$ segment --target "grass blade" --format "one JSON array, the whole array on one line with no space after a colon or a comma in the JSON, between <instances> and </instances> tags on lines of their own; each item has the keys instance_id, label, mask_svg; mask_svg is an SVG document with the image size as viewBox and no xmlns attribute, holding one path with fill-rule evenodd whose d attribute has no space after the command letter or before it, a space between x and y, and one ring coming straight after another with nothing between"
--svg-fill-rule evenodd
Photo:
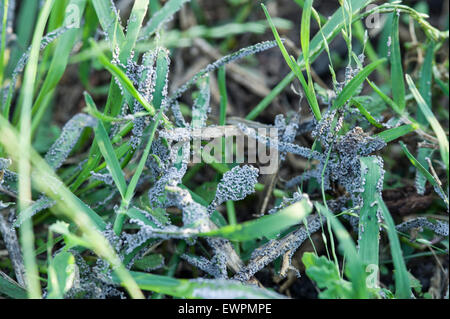
<instances>
[{"instance_id":1,"label":"grass blade","mask_svg":"<svg viewBox=\"0 0 450 319\"><path fill-rule=\"evenodd\" d=\"M395 294L397 298L405 299L409 299L412 295L409 278L409 274L406 268L405 262L403 256L403 254L397 234L394 222L384 202L380 196L378 196L378 205L381 209L385 221L387 225L387 229L391 250L393 260L395 269L394 275L395 279L395 285L396 289Z\"/></svg>"},{"instance_id":2,"label":"grass blade","mask_svg":"<svg viewBox=\"0 0 450 319\"><path fill-rule=\"evenodd\" d=\"M33 36L29 60L25 69L24 78L20 99L22 101L20 119L21 134L18 143L21 156L19 160L19 207L20 211L26 210L32 198L31 189L31 168L30 164L31 132L31 112L35 79L36 79L39 56L40 44L49 15L54 2L53 0L48 0L44 4L39 16ZM41 298L41 292L38 269L35 261L34 242L34 235L31 220L27 220L20 226L21 241L24 258L24 262L26 273L27 287L29 298Z\"/></svg>"},{"instance_id":3,"label":"grass blade","mask_svg":"<svg viewBox=\"0 0 450 319\"><path fill-rule=\"evenodd\" d=\"M169 295L176 297L192 299L192 298L225 299L261 299L272 298L278 299L284 297L274 292L264 289L246 285L237 281L229 281L209 279L196 280L178 279L171 277L139 272L131 272L131 274L138 284L141 289ZM113 281L117 283L121 282L113 275Z\"/></svg>"},{"instance_id":4,"label":"grass blade","mask_svg":"<svg viewBox=\"0 0 450 319\"><path fill-rule=\"evenodd\" d=\"M168 0L161 9L157 11L147 24L141 31L140 38L147 38L151 36L159 27L173 16L184 4L191 0Z\"/></svg>"},{"instance_id":5,"label":"grass blade","mask_svg":"<svg viewBox=\"0 0 450 319\"><path fill-rule=\"evenodd\" d=\"M337 97L333 104L332 108L337 109L341 107L347 103L353 96L360 86L375 69L387 60L384 58L377 61L373 62L365 67L351 80L348 83L342 90Z\"/></svg>"},{"instance_id":6,"label":"grass blade","mask_svg":"<svg viewBox=\"0 0 450 319\"><path fill-rule=\"evenodd\" d=\"M442 160L446 168L448 177L449 173L449 143L445 132L433 113L417 89L413 81L409 75L406 75L406 80L413 95L419 107L423 114L435 133L439 143L440 151Z\"/></svg>"},{"instance_id":7,"label":"grass blade","mask_svg":"<svg viewBox=\"0 0 450 319\"><path fill-rule=\"evenodd\" d=\"M418 129L418 125L414 124L407 124L409 125L404 125L390 129L386 130L375 135L377 137L382 139L387 143L389 143L393 141Z\"/></svg>"},{"instance_id":8,"label":"grass blade","mask_svg":"<svg viewBox=\"0 0 450 319\"><path fill-rule=\"evenodd\" d=\"M401 112L405 109L406 104L405 95L404 75L403 72L402 61L400 48L399 31L399 22L400 14L394 14L392 25L392 32L391 36L392 44L392 51L390 59L391 65L392 92L394 102L398 105Z\"/></svg>"},{"instance_id":9,"label":"grass blade","mask_svg":"<svg viewBox=\"0 0 450 319\"><path fill-rule=\"evenodd\" d=\"M290 56L285 47L268 12L264 4L261 4L267 19L271 28L276 41L286 62L299 80L305 92L306 97L313 113L316 119L319 120L321 119L321 114L316 97L313 86L308 85L303 75L301 68L294 59Z\"/></svg>"},{"instance_id":10,"label":"grass blade","mask_svg":"<svg viewBox=\"0 0 450 319\"><path fill-rule=\"evenodd\" d=\"M116 156L112 145L108 135L102 122L99 120L94 130L97 144L107 164L107 166L118 189L122 197L124 199L127 187L126 181L121 168L119 161ZM91 97L85 92L85 99L87 104L92 105L94 103Z\"/></svg>"},{"instance_id":11,"label":"grass blade","mask_svg":"<svg viewBox=\"0 0 450 319\"><path fill-rule=\"evenodd\" d=\"M448 209L449 205L449 201L442 188L439 181L435 179L431 173L411 154L406 146L403 142L400 142L400 144L406 156L407 156L410 161L416 168L430 183L435 189L438 194L443 200L447 207Z\"/></svg>"},{"instance_id":12,"label":"grass blade","mask_svg":"<svg viewBox=\"0 0 450 319\"><path fill-rule=\"evenodd\" d=\"M362 196L363 205L360 211L359 226L359 238L358 242L359 246L359 255L362 261L366 266L371 265L375 265L377 270L379 266L379 230L380 226L378 220L377 213L378 209L377 205L373 205L373 195L382 192L379 188L380 182L382 183L384 173L380 164L380 158L373 156L375 157L364 157L360 158L361 168L361 177L364 181L364 190L361 196Z\"/></svg>"},{"instance_id":13,"label":"grass blade","mask_svg":"<svg viewBox=\"0 0 450 319\"><path fill-rule=\"evenodd\" d=\"M258 238L265 236L269 236L271 234L278 233L282 230L299 223L312 211L312 207L308 199L304 199L272 215L264 216L255 220L235 225L230 225L205 233L198 234L201 236L217 236L229 239L235 241L245 241Z\"/></svg>"},{"instance_id":14,"label":"grass blade","mask_svg":"<svg viewBox=\"0 0 450 319\"><path fill-rule=\"evenodd\" d=\"M27 294L26 290L17 285L17 284L10 281L4 278L3 277L1 273L0 274L0 294L2 294L14 299L25 299L27 298Z\"/></svg>"}]
</instances>

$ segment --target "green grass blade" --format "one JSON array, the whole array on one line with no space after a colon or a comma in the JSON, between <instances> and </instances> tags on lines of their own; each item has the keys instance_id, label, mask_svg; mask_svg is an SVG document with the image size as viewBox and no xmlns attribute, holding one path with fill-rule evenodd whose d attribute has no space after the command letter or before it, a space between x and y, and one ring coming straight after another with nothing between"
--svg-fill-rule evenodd
<instances>
[{"instance_id":1,"label":"green grass blade","mask_svg":"<svg viewBox=\"0 0 450 319\"><path fill-rule=\"evenodd\" d=\"M324 38L330 43L341 31L347 21L343 21L342 16L342 8L340 7L331 17L325 25L321 29L319 33L314 36L310 43L309 49L310 55L310 64L322 53L326 46L323 39ZM267 96L257 105L253 109L246 117L246 119L251 120L255 119L261 112L267 108L270 104L291 82L295 76L294 72L291 72L277 84ZM374 0L350 0L350 5L351 9L354 17L360 10L373 1ZM303 56L300 56L297 62L303 69L304 65Z\"/></svg>"},{"instance_id":2,"label":"green grass blade","mask_svg":"<svg viewBox=\"0 0 450 319\"><path fill-rule=\"evenodd\" d=\"M399 22L400 14L394 14L392 25L392 32L391 36L392 44L392 50L390 58L391 65L391 69L392 91L393 99L399 107L401 113L405 108L406 104L405 95L404 74L403 71L401 53L400 49L399 30Z\"/></svg>"},{"instance_id":3,"label":"green grass blade","mask_svg":"<svg viewBox=\"0 0 450 319\"><path fill-rule=\"evenodd\" d=\"M423 176L429 181L431 185L433 185L435 189L438 194L443 200L447 207L449 207L449 201L442 188L439 181L435 179L435 177L416 159L409 151L406 145L402 142L400 142L400 144L406 156L407 156L410 161Z\"/></svg>"},{"instance_id":4,"label":"green grass blade","mask_svg":"<svg viewBox=\"0 0 450 319\"><path fill-rule=\"evenodd\" d=\"M201 128L206 126L206 122L208 115L209 110L210 112L210 79L208 75L200 79L199 79L197 84L199 89L198 93L195 99L192 111L192 128L197 129Z\"/></svg>"},{"instance_id":5,"label":"green grass blade","mask_svg":"<svg viewBox=\"0 0 450 319\"><path fill-rule=\"evenodd\" d=\"M377 270L379 266L379 230L380 226L378 220L377 213L378 209L377 205L373 205L374 200L373 199L374 194L380 193L382 189L379 189L380 181L382 184L383 173L379 158L375 156L373 157L360 157L361 171L361 177L364 181L364 190L362 193L362 197L363 205L360 211L359 226L359 255L362 261L366 266L371 265L375 265Z\"/></svg>"},{"instance_id":6,"label":"green grass blade","mask_svg":"<svg viewBox=\"0 0 450 319\"><path fill-rule=\"evenodd\" d=\"M114 271L133 298L143 298L142 293L137 285L105 237L98 231L105 229L106 223L91 209L73 194L59 179L53 171L43 159L30 147L31 162L34 169L32 177L36 188L57 202L55 209L58 213L62 214L74 222L92 245L93 251L99 256L105 259L114 267ZM0 115L0 142L5 148L9 155L14 159L21 158L23 155L17 147L19 143L18 133L12 128L10 123Z\"/></svg>"},{"instance_id":7,"label":"green grass blade","mask_svg":"<svg viewBox=\"0 0 450 319\"><path fill-rule=\"evenodd\" d=\"M68 63L69 56L73 48L79 30L75 27L62 35L57 44L54 53L47 75L40 89L32 110L33 119L32 124L32 132L35 132L40 122L47 107L48 103L44 103L48 94L51 94L63 75ZM74 6L79 10L80 14L75 17L79 20L73 21L75 25L80 25L86 2L86 0L71 0L67 7ZM72 16L72 11L68 11L67 14Z\"/></svg>"},{"instance_id":8,"label":"green grass blade","mask_svg":"<svg viewBox=\"0 0 450 319\"><path fill-rule=\"evenodd\" d=\"M419 107L423 114L435 133L439 143L441 156L443 162L446 168L447 172L447 177L449 173L449 143L445 132L433 113L417 89L413 81L409 75L406 75L406 80L413 95Z\"/></svg>"},{"instance_id":9,"label":"green grass blade","mask_svg":"<svg viewBox=\"0 0 450 319\"><path fill-rule=\"evenodd\" d=\"M74 256L70 252L62 251L57 254L49 260L48 272L49 276L48 283L48 299L63 299L66 292L73 286L75 279L75 260Z\"/></svg>"},{"instance_id":10,"label":"green grass blade","mask_svg":"<svg viewBox=\"0 0 450 319\"><path fill-rule=\"evenodd\" d=\"M313 113L317 120L321 120L321 114L320 109L318 105L317 98L315 94L313 86L308 84L305 79L302 72L301 68L293 58L289 54L286 49L266 8L263 3L261 5L271 28L276 41L285 60L288 65L297 77L299 80L305 92L306 97Z\"/></svg>"},{"instance_id":11,"label":"green grass blade","mask_svg":"<svg viewBox=\"0 0 450 319\"><path fill-rule=\"evenodd\" d=\"M376 120L356 98L355 99L351 99L350 103L356 106L362 115L367 119L369 123L378 128L383 128L383 125Z\"/></svg>"},{"instance_id":12,"label":"green grass blade","mask_svg":"<svg viewBox=\"0 0 450 319\"><path fill-rule=\"evenodd\" d=\"M146 15L149 3L149 0L135 0L130 16L127 27L127 31L124 42L121 46L121 53L127 55L119 59L127 59L128 53L132 51L135 46L139 33L141 29L142 23Z\"/></svg>"},{"instance_id":13,"label":"green grass blade","mask_svg":"<svg viewBox=\"0 0 450 319\"><path fill-rule=\"evenodd\" d=\"M403 258L403 253L401 248L399 239L395 228L395 224L384 202L380 196L378 196L378 205L381 209L385 221L387 225L387 229L395 271L394 274L396 291L395 292L396 298L407 299L411 298L412 293L411 290L409 278L409 274L407 270L405 262Z\"/></svg>"},{"instance_id":14,"label":"green grass blade","mask_svg":"<svg viewBox=\"0 0 450 319\"><path fill-rule=\"evenodd\" d=\"M160 26L168 20L182 7L184 3L188 2L190 0L168 0L161 9L156 12L145 27L141 31L140 37L147 38L151 36Z\"/></svg>"},{"instance_id":15,"label":"green grass blade","mask_svg":"<svg viewBox=\"0 0 450 319\"><path fill-rule=\"evenodd\" d=\"M353 96L360 86L360 85L364 83L369 75L380 65L386 61L384 58L377 61L373 62L365 67L351 80L348 83L342 90L337 97L333 104L332 108L337 109L341 107L347 103Z\"/></svg>"},{"instance_id":16,"label":"green grass blade","mask_svg":"<svg viewBox=\"0 0 450 319\"><path fill-rule=\"evenodd\" d=\"M304 4L302 12L301 29L301 34L300 32L301 40L301 46L303 53L304 58L305 60L305 64L309 64L309 55L310 33L310 26L312 7L313 0L306 0Z\"/></svg>"},{"instance_id":17,"label":"green grass blade","mask_svg":"<svg viewBox=\"0 0 450 319\"><path fill-rule=\"evenodd\" d=\"M168 82L168 77L169 67L168 63L169 55L169 51L164 48L160 48L158 51L156 63L156 77L155 90L153 95L152 106L157 110L160 108L167 96L166 97Z\"/></svg>"},{"instance_id":18,"label":"green grass blade","mask_svg":"<svg viewBox=\"0 0 450 319\"><path fill-rule=\"evenodd\" d=\"M103 0L92 0L92 4L94 8L97 15L99 21L103 29L107 33L107 38L110 44L110 49L114 50L116 46L120 46L125 39L125 37L122 26L118 24L119 18L116 12L111 9L111 2Z\"/></svg>"},{"instance_id":19,"label":"green grass blade","mask_svg":"<svg viewBox=\"0 0 450 319\"><path fill-rule=\"evenodd\" d=\"M275 214L264 216L255 220L235 225L230 225L205 233L198 234L200 236L217 236L229 239L235 241L245 241L271 235L301 222L312 211L312 207L310 203L307 199L304 199L286 208Z\"/></svg>"},{"instance_id":20,"label":"green grass blade","mask_svg":"<svg viewBox=\"0 0 450 319\"><path fill-rule=\"evenodd\" d=\"M18 169L19 177L18 183L19 195L19 210L22 211L27 209L32 198L31 189L31 168L30 164L31 134L31 112L34 88L38 65L40 44L49 15L54 2L53 0L47 0L42 8L34 31L29 59L25 69L24 78L19 101L22 101L20 117L20 124L21 132L18 145L21 156L19 159ZM24 262L26 273L28 294L30 298L41 298L41 291L39 279L38 269L36 264L34 248L34 236L32 224L31 220L27 220L20 226L21 242L24 258Z\"/></svg>"},{"instance_id":21,"label":"green grass blade","mask_svg":"<svg viewBox=\"0 0 450 319\"><path fill-rule=\"evenodd\" d=\"M27 298L27 294L26 290L22 288L18 285L2 277L1 273L0 276L0 294L2 294L11 298L16 299L25 299Z\"/></svg>"},{"instance_id":22,"label":"green grass blade","mask_svg":"<svg viewBox=\"0 0 450 319\"><path fill-rule=\"evenodd\" d=\"M369 297L366 284L366 274L364 270L364 266L357 252L356 247L351 236L335 216L324 206L317 202L315 202L315 206L319 213L325 216L328 222L330 222L334 233L339 241L339 245L346 258L347 264L346 271L352 283L353 294L353 298L364 299Z\"/></svg>"},{"instance_id":23,"label":"green grass blade","mask_svg":"<svg viewBox=\"0 0 450 319\"><path fill-rule=\"evenodd\" d=\"M96 139L97 144L107 164L107 166L118 189L122 197L124 199L127 187L126 181L121 168L119 161L116 156L115 152L108 135L102 122L98 121L96 128L94 129L95 133ZM91 104L94 103L91 97L85 92L85 99L87 104Z\"/></svg>"},{"instance_id":24,"label":"green grass blade","mask_svg":"<svg viewBox=\"0 0 450 319\"><path fill-rule=\"evenodd\" d=\"M274 299L284 298L283 296L271 291L253 286L249 286L237 281L229 281L210 279L194 280L180 279L176 279L172 277L132 271L131 274L138 284L141 289L155 292L181 298L195 299L202 298L212 299L216 298L227 299L233 299L237 298L244 299L257 299L276 298ZM116 276L113 276L113 282L120 283Z\"/></svg>"},{"instance_id":25,"label":"green grass blade","mask_svg":"<svg viewBox=\"0 0 450 319\"><path fill-rule=\"evenodd\" d=\"M427 47L424 61L420 72L419 87L419 91L423 98L426 104L430 106L432 105L432 82L433 70L432 72L435 44L433 41L430 41ZM422 125L427 125L428 123L425 116L419 107L417 110L417 121Z\"/></svg>"},{"instance_id":26,"label":"green grass blade","mask_svg":"<svg viewBox=\"0 0 450 319\"><path fill-rule=\"evenodd\" d=\"M389 143L403 136L415 131L417 128L418 130L418 125L414 124L409 124L407 125L402 125L391 129L385 130L375 135L377 137L382 139L387 143Z\"/></svg>"}]
</instances>

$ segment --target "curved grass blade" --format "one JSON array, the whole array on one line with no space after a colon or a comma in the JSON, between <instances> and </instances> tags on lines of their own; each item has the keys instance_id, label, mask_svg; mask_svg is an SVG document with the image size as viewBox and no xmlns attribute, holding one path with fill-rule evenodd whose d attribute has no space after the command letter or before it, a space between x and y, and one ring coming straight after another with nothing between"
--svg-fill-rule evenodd
<instances>
[{"instance_id":1,"label":"curved grass blade","mask_svg":"<svg viewBox=\"0 0 450 319\"><path fill-rule=\"evenodd\" d=\"M96 141L101 152L107 164L107 166L118 189L122 197L124 199L127 187L126 181L121 168L119 161L116 156L111 142L102 122L99 120L95 129ZM85 99L88 100L88 98Z\"/></svg>"},{"instance_id":2,"label":"curved grass blade","mask_svg":"<svg viewBox=\"0 0 450 319\"><path fill-rule=\"evenodd\" d=\"M373 205L373 198L374 194L380 193L379 185L382 184L384 171L380 165L380 160L375 156L371 157L364 157L360 158L361 168L361 177L364 181L364 190L362 193L362 197L363 205L360 211L359 226L359 238L358 242L359 246L359 255L362 262L366 265L375 265L377 270L379 266L379 232L380 226L378 220L377 213L378 209L377 205Z\"/></svg>"},{"instance_id":3,"label":"curved grass blade","mask_svg":"<svg viewBox=\"0 0 450 319\"><path fill-rule=\"evenodd\" d=\"M403 254L397 234L394 222L385 204L380 195L378 195L377 198L378 204L383 214L384 219L387 225L387 229L391 250L395 270L394 274L396 291L395 290L395 294L397 298L405 299L409 299L412 295L408 271L407 271L404 259Z\"/></svg>"},{"instance_id":4,"label":"curved grass blade","mask_svg":"<svg viewBox=\"0 0 450 319\"><path fill-rule=\"evenodd\" d=\"M310 54L309 56L311 64L319 56L326 47L326 42L324 45L324 37L329 44L341 31L346 22L342 18L343 14L342 11L342 7L339 7L328 21L313 38L310 43L309 50ZM253 109L246 117L246 119L251 120L255 119L264 109L268 107L273 100L291 83L295 76L294 72L291 72L273 88L271 92L259 103ZM349 2L352 10L352 16L354 17L360 10L373 1L374 0L350 0ZM298 65L302 68L304 68L303 56L300 56L297 60Z\"/></svg>"},{"instance_id":5,"label":"curved grass blade","mask_svg":"<svg viewBox=\"0 0 450 319\"><path fill-rule=\"evenodd\" d=\"M21 155L18 162L18 178L19 210L23 211L28 207L32 197L31 190L31 169L30 160L31 138L31 112L34 88L37 72L40 48L40 44L44 31L54 0L50 0L45 2L40 12L33 36L29 60L26 66L25 70L23 83L19 99L21 101L20 118L20 137L15 145L18 149ZM21 242L27 281L27 290L30 298L42 298L41 289L39 279L39 274L35 258L34 245L34 236L32 224L30 220L26 220L20 228Z\"/></svg>"},{"instance_id":6,"label":"curved grass blade","mask_svg":"<svg viewBox=\"0 0 450 319\"><path fill-rule=\"evenodd\" d=\"M131 274L141 289L152 291L180 298L197 299L201 298L210 299L264 299L268 298L273 299L283 299L285 297L269 290L243 284L242 282L227 280L205 279L176 279L171 277L132 271ZM113 282L118 284L121 282L113 274Z\"/></svg>"},{"instance_id":7,"label":"curved grass blade","mask_svg":"<svg viewBox=\"0 0 450 319\"><path fill-rule=\"evenodd\" d=\"M2 273L0 273L0 294L2 294L14 299L25 299L27 298L27 294L26 290L9 280L5 279L2 275Z\"/></svg>"},{"instance_id":8,"label":"curved grass blade","mask_svg":"<svg viewBox=\"0 0 450 319\"><path fill-rule=\"evenodd\" d=\"M355 99L351 99L350 103L356 106L362 115L367 119L369 123L378 128L383 128L383 125L378 122L364 107L356 98Z\"/></svg>"},{"instance_id":9,"label":"curved grass blade","mask_svg":"<svg viewBox=\"0 0 450 319\"><path fill-rule=\"evenodd\" d=\"M45 156L45 159L50 167L54 170L58 169L64 162L69 155L75 145L79 139L82 132L86 127L94 127L97 123L96 119L88 115L80 113L71 118L65 125L62 130L61 134L47 152Z\"/></svg>"},{"instance_id":10,"label":"curved grass blade","mask_svg":"<svg viewBox=\"0 0 450 319\"><path fill-rule=\"evenodd\" d=\"M408 158L410 161L416 168L430 183L438 194L443 200L447 207L448 208L449 207L449 203L448 199L443 190L440 184L426 168L422 166L420 162L410 153L406 145L402 142L400 142L400 144L405 154Z\"/></svg>"},{"instance_id":11,"label":"curved grass blade","mask_svg":"<svg viewBox=\"0 0 450 319\"><path fill-rule=\"evenodd\" d=\"M312 206L308 199L304 199L272 215L267 215L252 221L241 223L243 224L230 225L205 233L200 233L199 236L216 236L229 239L235 241L245 241L271 235L277 233L289 227L300 223L303 219L307 217L312 210Z\"/></svg>"},{"instance_id":12,"label":"curved grass blade","mask_svg":"<svg viewBox=\"0 0 450 319\"><path fill-rule=\"evenodd\" d=\"M285 47L267 10L263 3L261 5L265 14L270 26L271 26L272 32L283 56L283 57L288 65L297 77L299 80L305 92L306 97L313 113L317 120L321 120L321 114L320 110L314 90L313 84L309 85L303 75L301 68L294 59L290 56ZM309 40L307 46L309 51ZM304 42L307 40L301 40Z\"/></svg>"}]
</instances>

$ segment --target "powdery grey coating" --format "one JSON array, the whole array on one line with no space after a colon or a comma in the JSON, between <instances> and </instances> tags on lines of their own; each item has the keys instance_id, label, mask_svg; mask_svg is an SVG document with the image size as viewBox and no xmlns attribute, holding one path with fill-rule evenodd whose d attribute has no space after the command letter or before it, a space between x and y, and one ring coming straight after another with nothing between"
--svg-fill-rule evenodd
<instances>
[{"instance_id":1,"label":"powdery grey coating","mask_svg":"<svg viewBox=\"0 0 450 319\"><path fill-rule=\"evenodd\" d=\"M70 153L73 148L77 142L84 128L89 127L93 127L97 124L97 120L91 116L81 113L76 115L70 120L66 123L62 130L62 132L60 136L49 149L45 156L45 159L51 168L55 170L59 168L63 163Z\"/></svg>"},{"instance_id":2,"label":"powdery grey coating","mask_svg":"<svg viewBox=\"0 0 450 319\"><path fill-rule=\"evenodd\" d=\"M242 166L236 166L222 175L223 176L217 187L215 198L208 208L208 213L211 215L215 208L228 200L237 201L244 199L247 196L255 191L255 187L259 173L259 169L249 165Z\"/></svg>"},{"instance_id":3,"label":"powdery grey coating","mask_svg":"<svg viewBox=\"0 0 450 319\"><path fill-rule=\"evenodd\" d=\"M68 251L74 255L76 264L75 273L76 274L74 283L71 289L65 294L64 298L77 298L77 296L81 295L86 299L104 299L114 297L125 298L125 294L116 288L113 285L107 275L101 273L100 269L97 265L92 267L86 263L80 253L75 250L70 250Z\"/></svg>"},{"instance_id":4,"label":"powdery grey coating","mask_svg":"<svg viewBox=\"0 0 450 319\"><path fill-rule=\"evenodd\" d=\"M92 180L94 180L101 181L108 185L114 185L114 180L111 174L109 173L104 174L100 173L97 173L93 171L90 172Z\"/></svg>"},{"instance_id":5,"label":"powdery grey coating","mask_svg":"<svg viewBox=\"0 0 450 319\"><path fill-rule=\"evenodd\" d=\"M192 109L192 120L191 127L195 129L205 127L208 116L211 111L210 102L210 93L209 78L209 74L206 74L204 80L200 81L199 88L199 93L197 97L194 102Z\"/></svg>"},{"instance_id":6,"label":"powdery grey coating","mask_svg":"<svg viewBox=\"0 0 450 319\"><path fill-rule=\"evenodd\" d=\"M311 234L319 230L322 224L325 220L316 215L317 216L309 216L307 226L303 226L284 237L278 240L267 243L258 249L258 251L255 255L255 257L250 260L246 266L241 269L233 278L240 281L248 281L252 276L278 257L289 251L293 254Z\"/></svg>"},{"instance_id":7,"label":"powdery grey coating","mask_svg":"<svg viewBox=\"0 0 450 319\"><path fill-rule=\"evenodd\" d=\"M202 256L198 256L186 254L182 254L180 257L195 267L196 267L210 275L215 278L227 278L226 269L219 265L226 265L225 260L218 261L218 256L222 256L223 260L223 254L218 255L214 255L212 259L210 260Z\"/></svg>"},{"instance_id":8,"label":"powdery grey coating","mask_svg":"<svg viewBox=\"0 0 450 319\"><path fill-rule=\"evenodd\" d=\"M13 92L16 86L18 75L23 71L26 64L29 58L31 51L31 44L25 53L21 57L13 71L12 76L11 82L8 87L8 90L5 90L3 98L3 104L5 104L8 99L12 97ZM48 45L70 29L64 26L54 30L46 34L42 39L40 45L40 50L45 49Z\"/></svg>"},{"instance_id":9,"label":"powdery grey coating","mask_svg":"<svg viewBox=\"0 0 450 319\"><path fill-rule=\"evenodd\" d=\"M225 56L211 64L210 64L200 71L186 83L176 90L174 94L170 97L169 102L169 106L176 100L184 93L193 85L197 82L197 80L206 74L215 70L219 68L224 65L247 56L264 51L277 46L276 41L266 41L241 49L236 52L229 55Z\"/></svg>"},{"instance_id":10,"label":"powdery grey coating","mask_svg":"<svg viewBox=\"0 0 450 319\"><path fill-rule=\"evenodd\" d=\"M427 218L423 217L419 217L406 221L396 226L396 230L400 232L406 232L414 228L427 228L433 231L436 235L447 237L449 234L449 227L448 223L442 222L436 219L435 223L430 222Z\"/></svg>"},{"instance_id":11,"label":"powdery grey coating","mask_svg":"<svg viewBox=\"0 0 450 319\"><path fill-rule=\"evenodd\" d=\"M16 277L17 281L22 287L26 286L25 274L25 270L22 256L16 232L14 228L11 224L6 221L1 213L1 208L0 211L0 233L1 233L13 267Z\"/></svg>"},{"instance_id":12,"label":"powdery grey coating","mask_svg":"<svg viewBox=\"0 0 450 319\"><path fill-rule=\"evenodd\" d=\"M43 195L42 196L20 213L17 219L14 224L15 227L20 227L21 224L26 220L34 216L41 211L51 207L57 203L53 200Z\"/></svg>"}]
</instances>

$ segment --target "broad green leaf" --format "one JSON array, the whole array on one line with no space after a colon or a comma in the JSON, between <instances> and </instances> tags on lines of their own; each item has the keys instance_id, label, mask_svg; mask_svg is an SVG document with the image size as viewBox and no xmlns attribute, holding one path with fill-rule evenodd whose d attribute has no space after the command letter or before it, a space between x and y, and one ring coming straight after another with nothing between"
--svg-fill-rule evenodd
<instances>
[{"instance_id":1,"label":"broad green leaf","mask_svg":"<svg viewBox=\"0 0 450 319\"><path fill-rule=\"evenodd\" d=\"M156 12L151 18L150 20L144 28L142 28L140 37L147 38L151 36L161 25L167 21L181 8L183 4L190 0L170 0L165 3L163 7Z\"/></svg>"},{"instance_id":2,"label":"broad green leaf","mask_svg":"<svg viewBox=\"0 0 450 319\"><path fill-rule=\"evenodd\" d=\"M48 299L60 299L64 298L64 294L73 286L75 279L75 269L76 265L74 256L70 253L65 251L62 251L50 259L48 270L49 275L48 286Z\"/></svg>"},{"instance_id":3,"label":"broad green leaf","mask_svg":"<svg viewBox=\"0 0 450 319\"><path fill-rule=\"evenodd\" d=\"M266 8L263 3L261 5L271 28L276 41L285 60L288 65L297 77L299 80L304 90L309 104L313 113L317 120L321 119L320 109L318 105L317 98L315 94L313 84L309 85L303 75L301 67L298 64L289 54L286 49Z\"/></svg>"},{"instance_id":4,"label":"broad green leaf","mask_svg":"<svg viewBox=\"0 0 450 319\"><path fill-rule=\"evenodd\" d=\"M414 124L406 124L408 125L403 125L390 129L381 132L375 135L377 137L382 139L387 143L391 142L401 137L414 131L418 128L418 125Z\"/></svg>"},{"instance_id":5,"label":"broad green leaf","mask_svg":"<svg viewBox=\"0 0 450 319\"><path fill-rule=\"evenodd\" d=\"M0 294L1 294L14 299L26 299L27 297L27 291L15 283L12 282L4 278L0 274Z\"/></svg>"},{"instance_id":6,"label":"broad green leaf","mask_svg":"<svg viewBox=\"0 0 450 319\"><path fill-rule=\"evenodd\" d=\"M433 176L409 151L406 145L402 142L400 142L400 144L405 154L408 158L410 161L423 176L429 181L431 185L433 185L438 194L443 200L447 207L449 207L449 203L448 199L443 190L439 182Z\"/></svg>"},{"instance_id":7,"label":"broad green leaf","mask_svg":"<svg viewBox=\"0 0 450 319\"><path fill-rule=\"evenodd\" d=\"M330 299L343 299L352 298L352 284L349 282L341 278L335 264L323 256L319 257L313 253L305 252L302 257L302 261L305 266L305 271L308 277L314 281L320 289L324 289L319 294L319 298Z\"/></svg>"}]
</instances>

